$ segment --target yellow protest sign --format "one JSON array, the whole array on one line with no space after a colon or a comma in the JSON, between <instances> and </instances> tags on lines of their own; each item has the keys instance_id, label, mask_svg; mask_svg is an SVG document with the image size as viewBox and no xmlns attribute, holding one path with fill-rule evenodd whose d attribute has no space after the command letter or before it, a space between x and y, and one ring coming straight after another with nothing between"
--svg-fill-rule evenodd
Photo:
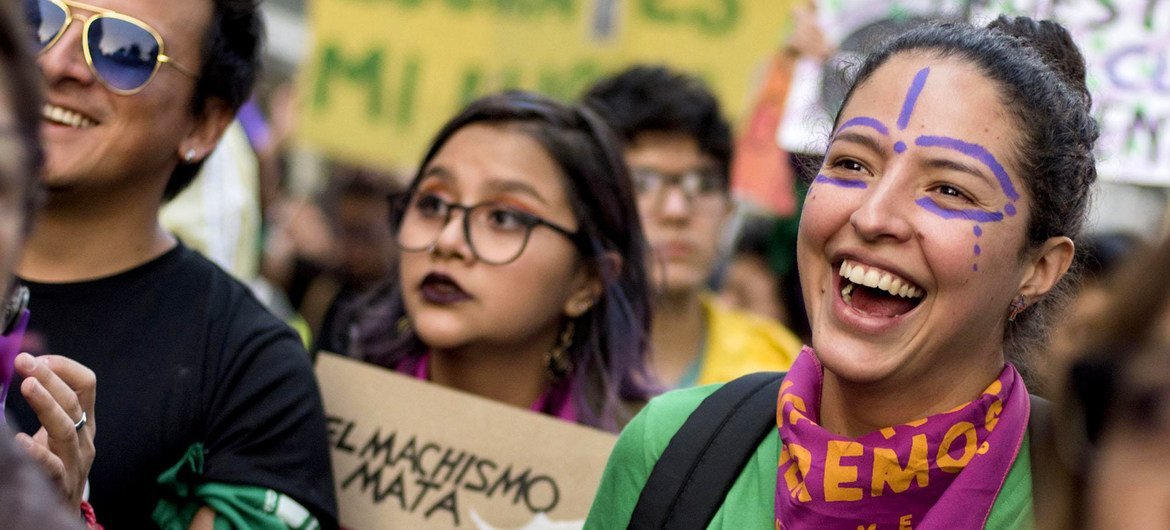
<instances>
[{"instance_id":1,"label":"yellow protest sign","mask_svg":"<svg viewBox=\"0 0 1170 530\"><path fill-rule=\"evenodd\" d=\"M766 68L784 30L791 0L315 0L309 4L315 42L301 78L301 137L330 156L387 167L403 167L417 163L430 139L443 123L474 98L506 88L530 88L564 100L574 99L597 78L636 62L659 62L700 75L710 83L730 116L739 116L750 96L757 72Z\"/></svg>"}]
</instances>

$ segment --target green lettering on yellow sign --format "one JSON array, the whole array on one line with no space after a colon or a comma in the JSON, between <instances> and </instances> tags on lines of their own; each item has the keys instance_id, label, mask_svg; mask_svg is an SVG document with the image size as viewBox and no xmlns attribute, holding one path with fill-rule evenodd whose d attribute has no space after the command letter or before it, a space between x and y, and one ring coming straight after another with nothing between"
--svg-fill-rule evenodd
<instances>
[{"instance_id":1,"label":"green lettering on yellow sign","mask_svg":"<svg viewBox=\"0 0 1170 530\"><path fill-rule=\"evenodd\" d=\"M670 6L669 0L640 0L639 5L641 14L651 21L667 24L678 25L689 25L708 35L717 36L728 34L737 26L740 16L739 0L705 0L703 7L695 6L687 8Z\"/></svg>"}]
</instances>

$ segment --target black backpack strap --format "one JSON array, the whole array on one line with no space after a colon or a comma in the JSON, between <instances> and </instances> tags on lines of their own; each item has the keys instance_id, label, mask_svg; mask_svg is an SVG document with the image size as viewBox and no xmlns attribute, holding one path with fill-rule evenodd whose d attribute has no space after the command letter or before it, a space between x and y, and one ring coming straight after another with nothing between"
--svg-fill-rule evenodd
<instances>
[{"instance_id":1,"label":"black backpack strap","mask_svg":"<svg viewBox=\"0 0 1170 530\"><path fill-rule=\"evenodd\" d=\"M727 493L761 442L776 426L776 416L779 388L785 374L781 372L760 372L741 377L726 384L703 400L672 438L654 467L640 495L629 524L630 529L659 529L706 528L722 504Z\"/></svg>"}]
</instances>

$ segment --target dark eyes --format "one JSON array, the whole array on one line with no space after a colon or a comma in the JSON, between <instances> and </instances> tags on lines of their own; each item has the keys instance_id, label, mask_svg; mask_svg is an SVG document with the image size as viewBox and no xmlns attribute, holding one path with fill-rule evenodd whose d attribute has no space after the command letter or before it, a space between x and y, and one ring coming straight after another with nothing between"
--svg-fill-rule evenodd
<instances>
[{"instance_id":1,"label":"dark eyes","mask_svg":"<svg viewBox=\"0 0 1170 530\"><path fill-rule=\"evenodd\" d=\"M934 191L940 194L968 201L972 200L970 196L961 189L955 186L948 184L939 184L934 187Z\"/></svg>"}]
</instances>

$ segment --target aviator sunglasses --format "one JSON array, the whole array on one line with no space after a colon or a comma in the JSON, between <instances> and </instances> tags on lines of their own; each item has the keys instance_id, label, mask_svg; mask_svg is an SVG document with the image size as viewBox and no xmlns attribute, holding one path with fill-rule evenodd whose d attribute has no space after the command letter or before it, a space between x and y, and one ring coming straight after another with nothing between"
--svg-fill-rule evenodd
<instances>
[{"instance_id":1,"label":"aviator sunglasses","mask_svg":"<svg viewBox=\"0 0 1170 530\"><path fill-rule=\"evenodd\" d=\"M106 9L68 0L22 0L26 21L33 33L38 53L43 53L55 44L67 30L74 20L83 21L82 45L86 61L90 69L104 85L117 94L130 95L137 93L150 83L163 63L169 64L185 75L195 79L196 75L164 54L163 38L156 30L138 19ZM72 12L71 7L94 12L88 18Z\"/></svg>"}]
</instances>

